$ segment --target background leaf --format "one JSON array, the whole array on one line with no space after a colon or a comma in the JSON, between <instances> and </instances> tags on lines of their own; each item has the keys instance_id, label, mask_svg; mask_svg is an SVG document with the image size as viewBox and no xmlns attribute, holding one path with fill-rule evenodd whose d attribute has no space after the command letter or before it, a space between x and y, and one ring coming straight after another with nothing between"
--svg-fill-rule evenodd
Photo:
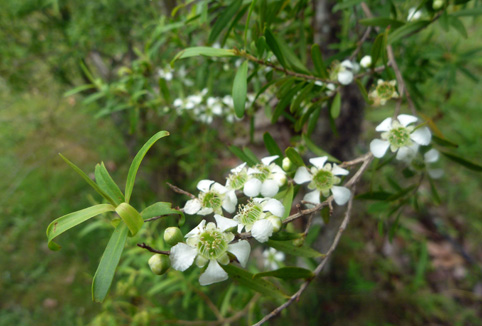
<instances>
[{"instance_id":1,"label":"background leaf","mask_svg":"<svg viewBox=\"0 0 482 326\"><path fill-rule=\"evenodd\" d=\"M311 258L322 257L325 255L309 247L299 247L295 246L291 243L283 241L268 240L267 244L272 247L276 249L284 252L291 255Z\"/></svg>"},{"instance_id":2,"label":"background leaf","mask_svg":"<svg viewBox=\"0 0 482 326\"><path fill-rule=\"evenodd\" d=\"M126 200L121 191L108 172L103 162L101 164L97 164L95 170L95 178L98 185L105 193L111 197L115 204L118 205Z\"/></svg>"},{"instance_id":3,"label":"background leaf","mask_svg":"<svg viewBox=\"0 0 482 326\"><path fill-rule=\"evenodd\" d=\"M136 235L142 227L144 223L143 219L139 213L135 208L130 205L126 203L122 203L115 209L116 213L120 216L129 229L132 236Z\"/></svg>"},{"instance_id":4,"label":"background leaf","mask_svg":"<svg viewBox=\"0 0 482 326\"><path fill-rule=\"evenodd\" d=\"M246 103L247 86L247 82L248 62L244 61L238 69L233 82L232 94L235 112L238 118L242 118L244 114Z\"/></svg>"},{"instance_id":5,"label":"background leaf","mask_svg":"<svg viewBox=\"0 0 482 326\"><path fill-rule=\"evenodd\" d=\"M255 278L270 276L283 279L309 279L315 276L312 271L303 268L297 267L284 267L279 269L272 271L258 273L254 275L254 279Z\"/></svg>"}]
</instances>

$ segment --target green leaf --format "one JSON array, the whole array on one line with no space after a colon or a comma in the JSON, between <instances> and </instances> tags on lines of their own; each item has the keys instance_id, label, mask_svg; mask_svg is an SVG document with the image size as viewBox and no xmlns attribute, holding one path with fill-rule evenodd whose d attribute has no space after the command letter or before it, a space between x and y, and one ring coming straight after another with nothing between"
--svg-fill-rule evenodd
<instances>
[{"instance_id":1,"label":"green leaf","mask_svg":"<svg viewBox=\"0 0 482 326\"><path fill-rule=\"evenodd\" d=\"M451 16L449 21L450 25L456 29L459 33L461 35L465 38L469 37L468 36L467 31L464 25L461 20L456 17L452 16Z\"/></svg>"},{"instance_id":2,"label":"green leaf","mask_svg":"<svg viewBox=\"0 0 482 326\"><path fill-rule=\"evenodd\" d=\"M243 152L243 150L238 147L234 145L232 145L228 147L230 151L238 157L241 161L246 162L249 166L253 166L257 164L258 162L258 160L254 160Z\"/></svg>"},{"instance_id":3,"label":"green leaf","mask_svg":"<svg viewBox=\"0 0 482 326\"><path fill-rule=\"evenodd\" d=\"M329 78L325 63L324 62L319 45L317 44L313 44L311 50L311 55L314 67L317 74L317 76L324 78Z\"/></svg>"},{"instance_id":4,"label":"green leaf","mask_svg":"<svg viewBox=\"0 0 482 326\"><path fill-rule=\"evenodd\" d=\"M320 257L324 257L325 255L309 247L303 247L305 246L299 247L295 246L291 243L290 243L283 241L268 240L267 245L291 255L312 258Z\"/></svg>"},{"instance_id":5,"label":"green leaf","mask_svg":"<svg viewBox=\"0 0 482 326\"><path fill-rule=\"evenodd\" d=\"M184 214L182 211L175 209L171 208L172 204L168 202L158 202L145 208L141 213L141 215L144 220L147 219L158 216L170 215L175 214L180 215L181 219L178 226L182 226L184 224L185 218Z\"/></svg>"},{"instance_id":6,"label":"green leaf","mask_svg":"<svg viewBox=\"0 0 482 326\"><path fill-rule=\"evenodd\" d=\"M276 38L275 37L269 29L266 29L265 34L266 42L269 47L278 60L281 65L286 68L288 68L288 67L282 52Z\"/></svg>"},{"instance_id":7,"label":"green leaf","mask_svg":"<svg viewBox=\"0 0 482 326\"><path fill-rule=\"evenodd\" d=\"M272 271L258 273L254 275L254 279L255 278L270 276L283 279L310 279L314 277L313 272L307 269L302 268L298 267L284 267L279 269Z\"/></svg>"},{"instance_id":8,"label":"green leaf","mask_svg":"<svg viewBox=\"0 0 482 326\"><path fill-rule=\"evenodd\" d=\"M280 241L289 241L301 238L303 235L303 233L295 233L280 231L282 232L273 233L273 234L270 238L271 240Z\"/></svg>"},{"instance_id":9,"label":"green leaf","mask_svg":"<svg viewBox=\"0 0 482 326\"><path fill-rule=\"evenodd\" d=\"M337 163L338 163L342 162L336 158L314 144L309 137L309 136L303 134L302 137L304 142L310 151L314 153L315 155L320 156L327 156L329 161Z\"/></svg>"},{"instance_id":10,"label":"green leaf","mask_svg":"<svg viewBox=\"0 0 482 326\"><path fill-rule=\"evenodd\" d=\"M381 55L382 51L384 51L383 47L384 39L384 33L380 33L376 38L372 46L371 52L372 64L373 68L375 66L377 62Z\"/></svg>"},{"instance_id":11,"label":"green leaf","mask_svg":"<svg viewBox=\"0 0 482 326\"><path fill-rule=\"evenodd\" d=\"M360 79L355 79L355 83L356 83L365 101L365 102L369 104L370 102L367 91L365 87L361 81Z\"/></svg>"},{"instance_id":12,"label":"green leaf","mask_svg":"<svg viewBox=\"0 0 482 326\"><path fill-rule=\"evenodd\" d=\"M243 151L247 157L248 157L251 162L256 162L256 164L259 163L259 159L256 156L249 148L245 147L244 146Z\"/></svg>"},{"instance_id":13,"label":"green leaf","mask_svg":"<svg viewBox=\"0 0 482 326\"><path fill-rule=\"evenodd\" d=\"M290 108L290 112L294 114L296 114L303 100L309 100L308 96L314 87L314 83L308 83L296 97L292 102Z\"/></svg>"},{"instance_id":14,"label":"green leaf","mask_svg":"<svg viewBox=\"0 0 482 326\"><path fill-rule=\"evenodd\" d=\"M52 241L55 238L66 231L82 223L91 218L100 214L115 210L115 207L109 204L100 204L88 208L65 215L56 219L52 222L49 225L46 232L48 239L48 245L49 249L54 250L58 250L62 247Z\"/></svg>"},{"instance_id":15,"label":"green leaf","mask_svg":"<svg viewBox=\"0 0 482 326\"><path fill-rule=\"evenodd\" d=\"M126 203L122 203L116 207L115 211L122 219L129 229L132 236L136 235L142 227L144 223L143 219L139 213L135 208L130 205Z\"/></svg>"},{"instance_id":16,"label":"green leaf","mask_svg":"<svg viewBox=\"0 0 482 326\"><path fill-rule=\"evenodd\" d=\"M254 275L245 270L235 266L232 264L225 265L220 265L229 275L232 279L236 281L240 284L258 292L264 295L271 296L275 298L287 298L288 296L272 283L262 279L254 279Z\"/></svg>"},{"instance_id":17,"label":"green leaf","mask_svg":"<svg viewBox=\"0 0 482 326\"><path fill-rule=\"evenodd\" d=\"M482 171L482 166L478 164L465 159L459 156L447 152L443 152L443 150L441 153L448 158L453 161L467 168L475 171L480 172Z\"/></svg>"},{"instance_id":18,"label":"green leaf","mask_svg":"<svg viewBox=\"0 0 482 326\"><path fill-rule=\"evenodd\" d=\"M414 22L410 22L392 32L388 37L388 44L392 44L405 37L408 36L413 33L424 28L430 24L432 22L428 21L416 21Z\"/></svg>"},{"instance_id":19,"label":"green leaf","mask_svg":"<svg viewBox=\"0 0 482 326\"><path fill-rule=\"evenodd\" d=\"M171 102L170 91L166 81L164 78L159 78L158 84L159 82L159 88L162 95L166 103L170 104Z\"/></svg>"},{"instance_id":20,"label":"green leaf","mask_svg":"<svg viewBox=\"0 0 482 326\"><path fill-rule=\"evenodd\" d=\"M285 151L286 156L290 159L292 163L299 167L299 166L303 166L305 165L303 160L299 153L293 148L292 147L288 147Z\"/></svg>"},{"instance_id":21,"label":"green leaf","mask_svg":"<svg viewBox=\"0 0 482 326\"><path fill-rule=\"evenodd\" d=\"M340 93L337 93L331 105L330 112L332 118L335 119L340 115L341 107L341 97Z\"/></svg>"},{"instance_id":22,"label":"green leaf","mask_svg":"<svg viewBox=\"0 0 482 326\"><path fill-rule=\"evenodd\" d=\"M220 14L217 16L216 21L213 26L208 38L208 42L211 44L216 40L221 33L223 29L227 27L232 18L234 17L241 6L243 0L235 0Z\"/></svg>"},{"instance_id":23,"label":"green leaf","mask_svg":"<svg viewBox=\"0 0 482 326\"><path fill-rule=\"evenodd\" d=\"M197 56L218 57L227 57L236 56L235 51L233 50L208 47L191 47L183 50L178 53L173 59L170 63L172 67L176 60Z\"/></svg>"},{"instance_id":24,"label":"green leaf","mask_svg":"<svg viewBox=\"0 0 482 326\"><path fill-rule=\"evenodd\" d=\"M64 97L68 97L81 92L89 89L96 88L96 86L92 84L88 84L86 85L82 85L74 88L68 91L63 94Z\"/></svg>"},{"instance_id":25,"label":"green leaf","mask_svg":"<svg viewBox=\"0 0 482 326\"><path fill-rule=\"evenodd\" d=\"M125 193L126 203L129 203L130 199L133 189L137 172L142 161L147 152L153 145L156 141L160 139L169 135L169 132L165 131L160 131L150 138L143 146L136 155L132 162L130 167L128 173L126 184Z\"/></svg>"},{"instance_id":26,"label":"green leaf","mask_svg":"<svg viewBox=\"0 0 482 326\"><path fill-rule=\"evenodd\" d=\"M355 198L357 199L368 200L379 200L383 201L387 200L395 194L383 191L375 191L373 192L369 192L357 195Z\"/></svg>"},{"instance_id":27,"label":"green leaf","mask_svg":"<svg viewBox=\"0 0 482 326\"><path fill-rule=\"evenodd\" d=\"M441 146L448 147L458 148L458 144L455 143L451 141L444 138L439 137L435 135L432 135L432 140L436 143Z\"/></svg>"},{"instance_id":28,"label":"green leaf","mask_svg":"<svg viewBox=\"0 0 482 326\"><path fill-rule=\"evenodd\" d=\"M265 132L263 136L263 138L266 148L271 155L278 155L280 160L281 159L284 157L283 153L279 147L276 142L271 135L267 132Z\"/></svg>"},{"instance_id":29,"label":"green leaf","mask_svg":"<svg viewBox=\"0 0 482 326\"><path fill-rule=\"evenodd\" d=\"M292 204L294 197L294 187L291 183L286 190L286 194L283 196L282 201L283 205L285 209L283 216L280 218L283 220L287 218L290 215Z\"/></svg>"},{"instance_id":30,"label":"green leaf","mask_svg":"<svg viewBox=\"0 0 482 326\"><path fill-rule=\"evenodd\" d=\"M93 300L97 302L103 302L107 294L112 283L113 278L127 239L128 229L124 223L120 223L116 228L111 237L102 256L96 272L93 279L92 288Z\"/></svg>"},{"instance_id":31,"label":"green leaf","mask_svg":"<svg viewBox=\"0 0 482 326\"><path fill-rule=\"evenodd\" d=\"M119 205L121 203L125 201L125 198L121 191L108 172L103 162L101 164L97 164L95 170L95 179L97 184L105 193L109 195L109 197L113 199L115 205Z\"/></svg>"},{"instance_id":32,"label":"green leaf","mask_svg":"<svg viewBox=\"0 0 482 326\"><path fill-rule=\"evenodd\" d=\"M101 189L95 182L91 180L89 176L82 171L82 170L69 160L61 154L59 152L59 156L75 171L99 194L112 204L115 204L114 200Z\"/></svg>"},{"instance_id":33,"label":"green leaf","mask_svg":"<svg viewBox=\"0 0 482 326\"><path fill-rule=\"evenodd\" d=\"M274 111L271 121L274 124L285 110L287 106L291 103L291 101L295 95L299 92L299 90L303 87L304 83L299 83L295 87L291 88L286 94L285 93L277 104Z\"/></svg>"},{"instance_id":34,"label":"green leaf","mask_svg":"<svg viewBox=\"0 0 482 326\"><path fill-rule=\"evenodd\" d=\"M379 17L377 18L373 18L363 19L359 21L361 25L368 26L378 26L384 28L388 27L389 26L394 30L404 25L406 23L405 22L388 18Z\"/></svg>"},{"instance_id":35,"label":"green leaf","mask_svg":"<svg viewBox=\"0 0 482 326\"><path fill-rule=\"evenodd\" d=\"M451 14L451 16L461 17L466 16L473 16L482 15L482 7L478 7L465 9L459 10Z\"/></svg>"},{"instance_id":36,"label":"green leaf","mask_svg":"<svg viewBox=\"0 0 482 326\"><path fill-rule=\"evenodd\" d=\"M234 79L232 90L232 94L235 112L235 113L238 118L242 118L244 114L246 102L247 84L248 62L244 61L238 69Z\"/></svg>"}]
</instances>

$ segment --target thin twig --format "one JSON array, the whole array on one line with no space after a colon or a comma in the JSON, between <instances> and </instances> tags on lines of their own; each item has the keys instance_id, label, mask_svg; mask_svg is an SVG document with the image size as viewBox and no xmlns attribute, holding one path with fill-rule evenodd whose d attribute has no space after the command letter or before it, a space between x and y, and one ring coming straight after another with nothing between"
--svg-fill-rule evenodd
<instances>
[{"instance_id":1,"label":"thin twig","mask_svg":"<svg viewBox=\"0 0 482 326\"><path fill-rule=\"evenodd\" d=\"M170 251L163 251L155 249L150 246L145 244L146 243L141 243L143 244L137 244L138 247L145 249L151 252L166 255L170 255Z\"/></svg>"},{"instance_id":2,"label":"thin twig","mask_svg":"<svg viewBox=\"0 0 482 326\"><path fill-rule=\"evenodd\" d=\"M320 263L316 268L313 273L314 277L310 279L303 283L298 291L290 297L290 299L275 309L270 313L262 318L260 321L252 326L259 326L272 318L276 316L283 310L289 306L295 301L299 300L300 296L305 290L314 278L318 276L326 264L330 256L336 248L343 232L346 228L349 222L351 213L353 198L353 196L348 203L347 209L345 213L345 216L332 244Z\"/></svg>"},{"instance_id":3,"label":"thin twig","mask_svg":"<svg viewBox=\"0 0 482 326\"><path fill-rule=\"evenodd\" d=\"M350 61L354 61L353 60L360 51L363 44L368 38L370 34L372 28L370 27L368 27L365 31L362 37L357 43L357 47L350 57L349 58Z\"/></svg>"},{"instance_id":4,"label":"thin twig","mask_svg":"<svg viewBox=\"0 0 482 326\"><path fill-rule=\"evenodd\" d=\"M197 197L192 194L186 191L181 189L178 187L171 184L167 182L167 184L173 191L177 193L186 195L192 198L193 199L195 199Z\"/></svg>"}]
</instances>

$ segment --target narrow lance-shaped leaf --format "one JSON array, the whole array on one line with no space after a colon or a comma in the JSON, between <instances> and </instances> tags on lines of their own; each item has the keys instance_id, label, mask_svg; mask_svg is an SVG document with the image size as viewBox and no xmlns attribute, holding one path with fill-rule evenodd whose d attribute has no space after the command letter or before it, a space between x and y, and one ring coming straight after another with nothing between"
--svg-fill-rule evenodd
<instances>
[{"instance_id":1,"label":"narrow lance-shaped leaf","mask_svg":"<svg viewBox=\"0 0 482 326\"><path fill-rule=\"evenodd\" d=\"M325 255L309 247L298 247L293 245L293 244L283 241L278 241L268 240L267 244L272 247L276 249L284 252L291 255L311 258L322 257Z\"/></svg>"},{"instance_id":2,"label":"narrow lance-shaped leaf","mask_svg":"<svg viewBox=\"0 0 482 326\"><path fill-rule=\"evenodd\" d=\"M254 275L254 279L255 278L270 276L283 279L309 279L315 276L312 271L303 268L297 267L284 267L279 269L272 271L258 273Z\"/></svg>"},{"instance_id":3,"label":"narrow lance-shaped leaf","mask_svg":"<svg viewBox=\"0 0 482 326\"><path fill-rule=\"evenodd\" d=\"M116 207L115 212L119 215L130 230L132 237L141 229L144 222L142 217L136 209L130 205L126 203L122 203Z\"/></svg>"},{"instance_id":4,"label":"narrow lance-shaped leaf","mask_svg":"<svg viewBox=\"0 0 482 326\"><path fill-rule=\"evenodd\" d=\"M116 205L118 205L126 200L121 191L108 172L103 162L101 164L97 164L95 170L95 178L98 185L103 191L111 197Z\"/></svg>"},{"instance_id":5,"label":"narrow lance-shaped leaf","mask_svg":"<svg viewBox=\"0 0 482 326\"><path fill-rule=\"evenodd\" d=\"M291 211L292 203L294 195L294 186L290 183L287 188L283 191L278 193L274 198L279 200L282 202L285 209L283 216L280 218L283 220L289 216Z\"/></svg>"},{"instance_id":6,"label":"narrow lance-shaped leaf","mask_svg":"<svg viewBox=\"0 0 482 326\"><path fill-rule=\"evenodd\" d=\"M181 227L184 223L185 217L183 212L179 210L171 208L172 204L168 202L158 202L145 208L141 213L142 219L146 219L158 216L170 215L175 214L180 215L181 219L179 223Z\"/></svg>"},{"instance_id":7,"label":"narrow lance-shaped leaf","mask_svg":"<svg viewBox=\"0 0 482 326\"><path fill-rule=\"evenodd\" d=\"M133 160L129 169L126 183L125 194L126 203L130 203L129 202L132 192L134 185L137 172L140 165L143 159L147 152L157 140L169 135L169 132L165 131L160 131L150 138L144 145L137 154Z\"/></svg>"},{"instance_id":8,"label":"narrow lance-shaped leaf","mask_svg":"<svg viewBox=\"0 0 482 326\"><path fill-rule=\"evenodd\" d=\"M272 33L269 29L266 29L265 34L266 42L269 47L276 57L281 65L286 68L288 68L285 59L278 43L276 39Z\"/></svg>"},{"instance_id":9,"label":"narrow lance-shaped leaf","mask_svg":"<svg viewBox=\"0 0 482 326\"><path fill-rule=\"evenodd\" d=\"M256 160L247 155L243 150L238 147L234 145L232 145L228 147L231 152L238 157L241 161L246 162L249 166L253 166L257 164L258 162L258 160Z\"/></svg>"},{"instance_id":10,"label":"narrow lance-shaped leaf","mask_svg":"<svg viewBox=\"0 0 482 326\"><path fill-rule=\"evenodd\" d=\"M235 76L233 84L232 93L233 100L235 113L238 118L243 117L245 109L246 102L247 88L247 82L248 62L246 61L241 64Z\"/></svg>"},{"instance_id":11,"label":"narrow lance-shaped leaf","mask_svg":"<svg viewBox=\"0 0 482 326\"><path fill-rule=\"evenodd\" d=\"M419 30L424 28L430 24L430 21L416 21L414 22L410 22L392 32L389 36L388 39L388 44L392 44L408 35L413 33Z\"/></svg>"},{"instance_id":12,"label":"narrow lance-shaped leaf","mask_svg":"<svg viewBox=\"0 0 482 326\"><path fill-rule=\"evenodd\" d=\"M446 152L441 152L442 154L451 160L464 166L469 169L479 172L481 172L482 170L482 166L474 162L469 161L459 156Z\"/></svg>"},{"instance_id":13,"label":"narrow lance-shaped leaf","mask_svg":"<svg viewBox=\"0 0 482 326\"><path fill-rule=\"evenodd\" d=\"M262 294L265 295L271 296L275 298L286 298L287 296L278 288L272 283L262 279L254 279L254 275L245 270L237 267L232 264L222 265L221 266L229 275L233 280L238 281L241 285L245 286Z\"/></svg>"},{"instance_id":14,"label":"narrow lance-shaped leaf","mask_svg":"<svg viewBox=\"0 0 482 326\"><path fill-rule=\"evenodd\" d=\"M283 157L283 153L279 147L276 142L271 135L267 132L265 132L263 136L263 139L266 147L268 151L271 155L278 155L280 159Z\"/></svg>"},{"instance_id":15,"label":"narrow lance-shaped leaf","mask_svg":"<svg viewBox=\"0 0 482 326\"><path fill-rule=\"evenodd\" d=\"M286 156L291 160L291 162L297 166L303 166L305 165L300 155L294 148L290 147L288 147L285 151Z\"/></svg>"},{"instance_id":16,"label":"narrow lance-shaped leaf","mask_svg":"<svg viewBox=\"0 0 482 326\"><path fill-rule=\"evenodd\" d=\"M241 0L235 0L219 15L218 15L209 35L208 40L209 43L213 43L221 33L223 29L227 27L229 23L241 6L242 2Z\"/></svg>"},{"instance_id":17,"label":"narrow lance-shaped leaf","mask_svg":"<svg viewBox=\"0 0 482 326\"><path fill-rule=\"evenodd\" d=\"M115 210L115 207L109 204L100 204L88 208L65 215L56 219L50 223L46 231L48 239L48 247L52 250L58 250L62 247L52 241L53 239L68 230L80 224L93 217L103 213Z\"/></svg>"},{"instance_id":18,"label":"narrow lance-shaped leaf","mask_svg":"<svg viewBox=\"0 0 482 326\"><path fill-rule=\"evenodd\" d=\"M341 96L339 92L338 92L335 97L332 103L330 110L330 114L333 119L337 119L340 114L341 108Z\"/></svg>"},{"instance_id":19,"label":"narrow lance-shaped leaf","mask_svg":"<svg viewBox=\"0 0 482 326\"><path fill-rule=\"evenodd\" d=\"M322 56L320 48L318 44L313 44L312 48L311 49L311 54L313 63L318 76L322 77L323 78L329 78L328 73L323 59Z\"/></svg>"},{"instance_id":20,"label":"narrow lance-shaped leaf","mask_svg":"<svg viewBox=\"0 0 482 326\"><path fill-rule=\"evenodd\" d=\"M86 174L78 167L73 163L61 154L59 152L59 154L63 160L87 182L93 189L108 201L112 204L115 204L114 200L101 189L95 182L91 180L89 176Z\"/></svg>"},{"instance_id":21,"label":"narrow lance-shaped leaf","mask_svg":"<svg viewBox=\"0 0 482 326\"><path fill-rule=\"evenodd\" d=\"M173 59L170 64L173 65L177 60L196 56L219 57L228 57L236 55L234 51L235 50L207 47L191 47L183 50L178 53Z\"/></svg>"},{"instance_id":22,"label":"narrow lance-shaped leaf","mask_svg":"<svg viewBox=\"0 0 482 326\"><path fill-rule=\"evenodd\" d=\"M97 302L103 302L107 294L112 283L113 278L127 239L128 228L124 223L120 223L116 228L111 237L107 245L93 279L92 290L93 300Z\"/></svg>"}]
</instances>

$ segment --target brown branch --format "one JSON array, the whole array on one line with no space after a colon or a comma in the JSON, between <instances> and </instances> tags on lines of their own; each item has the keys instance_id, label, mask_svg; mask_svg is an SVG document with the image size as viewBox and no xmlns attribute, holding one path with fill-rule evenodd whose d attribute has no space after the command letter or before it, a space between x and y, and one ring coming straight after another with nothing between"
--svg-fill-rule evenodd
<instances>
[{"instance_id":1,"label":"brown branch","mask_svg":"<svg viewBox=\"0 0 482 326\"><path fill-rule=\"evenodd\" d=\"M157 250L144 243L140 244L137 244L138 247L142 248L154 253L166 255L170 255L170 251L165 251Z\"/></svg>"},{"instance_id":2,"label":"brown branch","mask_svg":"<svg viewBox=\"0 0 482 326\"><path fill-rule=\"evenodd\" d=\"M193 199L197 198L197 197L190 193L182 189L167 182L167 185L175 192L181 194L186 195L192 198Z\"/></svg>"},{"instance_id":3,"label":"brown branch","mask_svg":"<svg viewBox=\"0 0 482 326\"><path fill-rule=\"evenodd\" d=\"M349 58L350 61L352 61L360 51L363 44L368 38L372 29L371 27L368 27L364 33L362 37L357 43L357 47L355 50Z\"/></svg>"},{"instance_id":4,"label":"brown branch","mask_svg":"<svg viewBox=\"0 0 482 326\"><path fill-rule=\"evenodd\" d=\"M305 290L314 278L318 276L326 264L330 256L336 248L343 232L346 228L349 222L352 207L353 197L352 197L349 202L343 221L338 231L332 244L320 263L316 268L313 273L314 277L310 279L303 283L297 292L290 297L290 299L275 309L252 326L259 326L276 316L283 310L289 306L295 301L299 300L300 296Z\"/></svg>"}]
</instances>

